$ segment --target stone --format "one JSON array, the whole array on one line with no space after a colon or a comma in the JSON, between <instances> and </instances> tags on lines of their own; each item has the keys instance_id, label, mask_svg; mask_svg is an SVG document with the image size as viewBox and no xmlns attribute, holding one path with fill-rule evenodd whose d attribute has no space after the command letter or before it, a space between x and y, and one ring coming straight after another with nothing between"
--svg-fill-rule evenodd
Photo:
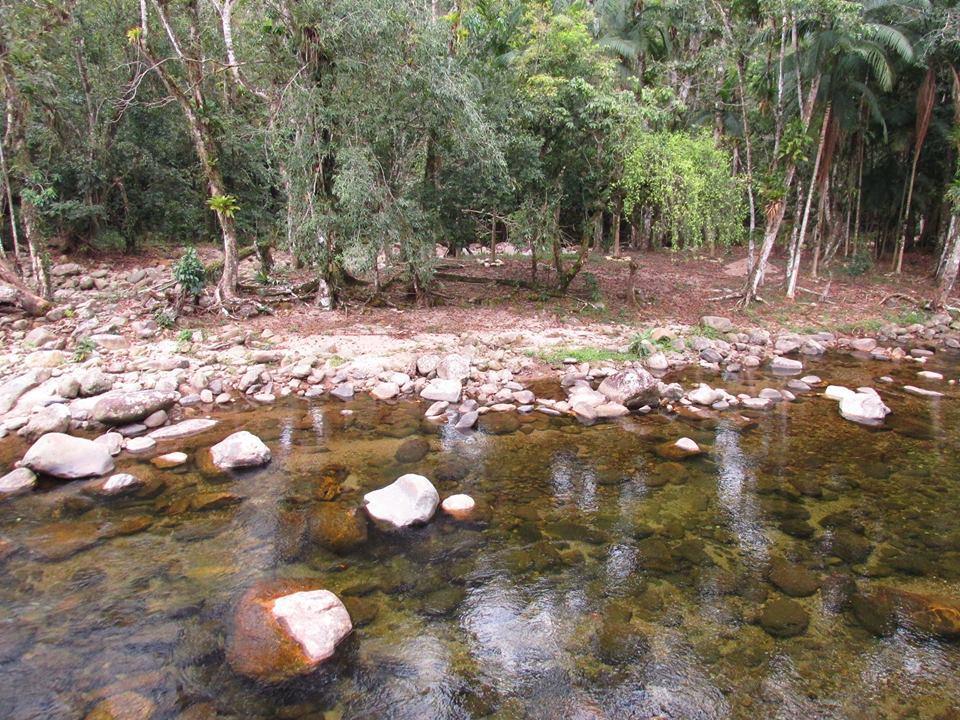
<instances>
[{"instance_id":1,"label":"stone","mask_svg":"<svg viewBox=\"0 0 960 720\"><path fill-rule=\"evenodd\" d=\"M45 369L31 371L13 378L0 385L0 415L7 413L15 405L22 395L46 380L50 378L50 371Z\"/></svg>"},{"instance_id":2,"label":"stone","mask_svg":"<svg viewBox=\"0 0 960 720\"><path fill-rule=\"evenodd\" d=\"M61 264L55 265L50 269L50 274L55 277L67 277L82 274L84 270L83 267L76 263L65 263Z\"/></svg>"},{"instance_id":3,"label":"stone","mask_svg":"<svg viewBox=\"0 0 960 720\"><path fill-rule=\"evenodd\" d=\"M416 462L424 458L430 451L430 445L428 441L422 438L412 438L403 442L398 448L395 453L395 459L401 463L409 463Z\"/></svg>"},{"instance_id":4,"label":"stone","mask_svg":"<svg viewBox=\"0 0 960 720\"><path fill-rule=\"evenodd\" d=\"M475 501L469 495L463 494L455 494L444 499L441 505L443 511L456 519L464 520L469 518L474 512L476 505Z\"/></svg>"},{"instance_id":5,"label":"stone","mask_svg":"<svg viewBox=\"0 0 960 720\"><path fill-rule=\"evenodd\" d=\"M802 372L803 368L802 362L794 359L784 357L777 355L771 360L770 367L774 372L786 374L790 374Z\"/></svg>"},{"instance_id":6,"label":"stone","mask_svg":"<svg viewBox=\"0 0 960 720\"><path fill-rule=\"evenodd\" d=\"M151 459L151 464L161 469L169 469L186 463L188 459L187 454L182 452L173 452L155 457Z\"/></svg>"},{"instance_id":7,"label":"stone","mask_svg":"<svg viewBox=\"0 0 960 720\"><path fill-rule=\"evenodd\" d=\"M162 441L182 438L198 434L206 431L214 427L218 424L216 420L201 418L195 418L182 421L178 423L156 429L149 433L149 437L156 441Z\"/></svg>"},{"instance_id":8,"label":"stone","mask_svg":"<svg viewBox=\"0 0 960 720\"><path fill-rule=\"evenodd\" d=\"M855 338L849 341L850 348L858 352L869 353L876 349L877 345L877 341L872 338Z\"/></svg>"},{"instance_id":9,"label":"stone","mask_svg":"<svg viewBox=\"0 0 960 720\"><path fill-rule=\"evenodd\" d=\"M178 399L178 393L156 390L140 390L142 391L108 393L99 399L93 409L93 416L95 420L107 425L124 425L138 422L159 410L171 407Z\"/></svg>"},{"instance_id":10,"label":"stone","mask_svg":"<svg viewBox=\"0 0 960 720\"><path fill-rule=\"evenodd\" d=\"M723 397L723 393L713 389L708 385L701 383L698 388L691 391L687 394L687 398L692 402L704 406L711 406Z\"/></svg>"},{"instance_id":11,"label":"stone","mask_svg":"<svg viewBox=\"0 0 960 720\"><path fill-rule=\"evenodd\" d=\"M454 425L455 429L462 431L471 429L477 424L479 417L479 413L475 411L469 411L462 414L456 421Z\"/></svg>"},{"instance_id":12,"label":"stone","mask_svg":"<svg viewBox=\"0 0 960 720\"><path fill-rule=\"evenodd\" d=\"M648 369L655 371L662 371L667 370L670 366L668 359L662 352L654 352L645 360L645 364Z\"/></svg>"},{"instance_id":13,"label":"stone","mask_svg":"<svg viewBox=\"0 0 960 720\"><path fill-rule=\"evenodd\" d=\"M132 690L128 690L108 697L97 703L91 711L85 715L84 720L150 720L154 715L157 708L155 703L150 699Z\"/></svg>"},{"instance_id":14,"label":"stone","mask_svg":"<svg viewBox=\"0 0 960 720\"><path fill-rule=\"evenodd\" d=\"M635 368L618 372L605 378L598 387L598 391L607 401L627 406L649 403L657 395L658 381L649 372L641 368Z\"/></svg>"},{"instance_id":15,"label":"stone","mask_svg":"<svg viewBox=\"0 0 960 720\"><path fill-rule=\"evenodd\" d=\"M849 397L855 395L854 391L846 387L833 385L828 385L823 395L824 398L831 400L839 401L846 397Z\"/></svg>"},{"instance_id":16,"label":"stone","mask_svg":"<svg viewBox=\"0 0 960 720\"><path fill-rule=\"evenodd\" d=\"M452 403L459 402L462 391L462 386L460 380L442 379L436 379L429 382L420 393L420 397L426 400L435 401L444 401Z\"/></svg>"},{"instance_id":17,"label":"stone","mask_svg":"<svg viewBox=\"0 0 960 720\"><path fill-rule=\"evenodd\" d=\"M805 597L815 594L820 586L820 580L815 574L802 566L780 558L775 558L771 563L768 573L768 578L771 583L787 595L794 597Z\"/></svg>"},{"instance_id":18,"label":"stone","mask_svg":"<svg viewBox=\"0 0 960 720\"><path fill-rule=\"evenodd\" d=\"M860 424L875 425L882 423L886 416L892 411L885 405L880 397L874 393L868 392L858 392L840 399L840 413L843 418Z\"/></svg>"},{"instance_id":19,"label":"stone","mask_svg":"<svg viewBox=\"0 0 960 720\"><path fill-rule=\"evenodd\" d=\"M723 333L728 333L734 331L735 328L731 320L725 317L715 316L702 316L699 323L704 327Z\"/></svg>"},{"instance_id":20,"label":"stone","mask_svg":"<svg viewBox=\"0 0 960 720\"><path fill-rule=\"evenodd\" d=\"M49 433L39 438L28 450L22 461L22 465L40 474L48 475L62 479L74 479L105 475L114 469L114 462L107 447L100 443L59 433Z\"/></svg>"},{"instance_id":21,"label":"stone","mask_svg":"<svg viewBox=\"0 0 960 720\"><path fill-rule=\"evenodd\" d=\"M781 598L768 603L764 607L759 618L760 626L769 634L778 638L787 638L802 634L806 631L809 623L809 616L805 609L798 603L792 600Z\"/></svg>"},{"instance_id":22,"label":"stone","mask_svg":"<svg viewBox=\"0 0 960 720\"><path fill-rule=\"evenodd\" d=\"M267 464L271 459L271 451L257 436L247 431L237 431L212 447L210 451L213 464L221 470L225 470L256 467Z\"/></svg>"},{"instance_id":23,"label":"stone","mask_svg":"<svg viewBox=\"0 0 960 720\"><path fill-rule=\"evenodd\" d=\"M168 419L168 413L164 410L158 410L143 420L143 423L147 428L152 429L158 428L164 425Z\"/></svg>"},{"instance_id":24,"label":"stone","mask_svg":"<svg viewBox=\"0 0 960 720\"><path fill-rule=\"evenodd\" d=\"M630 410L625 406L619 403L610 402L602 404L594 408L595 416L602 419L609 419L621 417L629 414Z\"/></svg>"},{"instance_id":25,"label":"stone","mask_svg":"<svg viewBox=\"0 0 960 720\"><path fill-rule=\"evenodd\" d=\"M658 446L656 450L657 454L661 457L668 460L675 460L688 458L703 454L703 452L696 442L687 437L683 437L672 443L668 442Z\"/></svg>"},{"instance_id":26,"label":"stone","mask_svg":"<svg viewBox=\"0 0 960 720\"><path fill-rule=\"evenodd\" d=\"M931 636L952 640L960 639L960 604L955 600L949 600L884 586L878 586L865 590L857 590L852 600L854 615L864 628L876 635L882 636L891 634L897 627L904 627Z\"/></svg>"},{"instance_id":27,"label":"stone","mask_svg":"<svg viewBox=\"0 0 960 720\"><path fill-rule=\"evenodd\" d=\"M9 473L0 478L0 499L7 498L30 492L36 485L36 474L28 468L24 467L15 469Z\"/></svg>"},{"instance_id":28,"label":"stone","mask_svg":"<svg viewBox=\"0 0 960 720\"><path fill-rule=\"evenodd\" d=\"M70 428L71 414L68 408L61 404L51 404L31 414L25 427L21 429L20 434L30 437L37 437L49 433L64 433Z\"/></svg>"},{"instance_id":29,"label":"stone","mask_svg":"<svg viewBox=\"0 0 960 720\"><path fill-rule=\"evenodd\" d=\"M129 439L126 443L125 448L127 451L133 454L141 454L150 452L155 448L157 443L154 439L147 436L142 436Z\"/></svg>"},{"instance_id":30,"label":"stone","mask_svg":"<svg viewBox=\"0 0 960 720\"><path fill-rule=\"evenodd\" d=\"M917 372L917 376L923 379L937 381L943 380L944 376L940 373L932 371L927 371L925 370Z\"/></svg>"},{"instance_id":31,"label":"stone","mask_svg":"<svg viewBox=\"0 0 960 720\"><path fill-rule=\"evenodd\" d=\"M353 398L355 393L355 390L352 384L348 383L341 383L335 387L330 391L330 395L342 401L347 401Z\"/></svg>"},{"instance_id":32,"label":"stone","mask_svg":"<svg viewBox=\"0 0 960 720\"><path fill-rule=\"evenodd\" d=\"M120 433L114 432L107 432L102 435L97 437L94 441L105 446L112 456L119 455L122 450L122 448L124 437Z\"/></svg>"},{"instance_id":33,"label":"stone","mask_svg":"<svg viewBox=\"0 0 960 720\"><path fill-rule=\"evenodd\" d=\"M131 474L125 473L113 475L104 482L96 486L95 493L99 495L108 496L115 496L132 492L137 490L145 485L144 481Z\"/></svg>"},{"instance_id":34,"label":"stone","mask_svg":"<svg viewBox=\"0 0 960 720\"><path fill-rule=\"evenodd\" d=\"M40 347L56 340L56 336L48 328L41 326L34 329L27 333L23 340L23 344L33 347Z\"/></svg>"},{"instance_id":35,"label":"stone","mask_svg":"<svg viewBox=\"0 0 960 720\"><path fill-rule=\"evenodd\" d=\"M196 494L190 499L189 506L191 510L199 512L217 510L234 506L242 502L245 499L241 496L225 492L205 492Z\"/></svg>"},{"instance_id":36,"label":"stone","mask_svg":"<svg viewBox=\"0 0 960 720\"><path fill-rule=\"evenodd\" d=\"M368 535L367 519L362 510L355 507L348 507L340 503L324 502L313 507L308 515L309 538L314 543L338 554L349 553L367 541Z\"/></svg>"},{"instance_id":37,"label":"stone","mask_svg":"<svg viewBox=\"0 0 960 720\"><path fill-rule=\"evenodd\" d=\"M241 598L234 613L226 648L226 659L235 672L260 682L278 683L311 673L334 654L336 647L353 631L349 612L336 595L308 580L274 580L259 583L248 590Z\"/></svg>"},{"instance_id":38,"label":"stone","mask_svg":"<svg viewBox=\"0 0 960 720\"><path fill-rule=\"evenodd\" d=\"M367 512L378 527L387 530L400 530L412 525L426 523L432 518L439 504L439 494L431 482L424 476L413 474L405 474L388 486L364 495L364 505Z\"/></svg>"},{"instance_id":39,"label":"stone","mask_svg":"<svg viewBox=\"0 0 960 720\"><path fill-rule=\"evenodd\" d=\"M431 404L425 412L425 416L429 418L438 417L444 414L451 404L445 401L438 401Z\"/></svg>"},{"instance_id":40,"label":"stone","mask_svg":"<svg viewBox=\"0 0 960 720\"><path fill-rule=\"evenodd\" d=\"M437 368L440 362L440 356L429 354L418 357L417 364L417 372L421 375L425 377L436 371Z\"/></svg>"},{"instance_id":41,"label":"stone","mask_svg":"<svg viewBox=\"0 0 960 720\"><path fill-rule=\"evenodd\" d=\"M57 562L64 560L95 545L100 540L100 528L98 523L92 522L75 522L64 521L38 525L27 537L26 545L32 554L42 561Z\"/></svg>"},{"instance_id":42,"label":"stone","mask_svg":"<svg viewBox=\"0 0 960 720\"><path fill-rule=\"evenodd\" d=\"M114 382L113 378L105 373L100 368L90 368L77 374L76 378L79 385L80 396L89 397L101 394L107 392L112 389Z\"/></svg>"},{"instance_id":43,"label":"stone","mask_svg":"<svg viewBox=\"0 0 960 720\"><path fill-rule=\"evenodd\" d=\"M371 391L371 395L378 400L387 400L392 399L398 396L400 392L399 386L393 382L381 382L374 386L374 387Z\"/></svg>"},{"instance_id":44,"label":"stone","mask_svg":"<svg viewBox=\"0 0 960 720\"><path fill-rule=\"evenodd\" d=\"M931 390L910 385L906 385L902 388L909 394L922 397L933 398L939 398L945 396L942 392Z\"/></svg>"},{"instance_id":45,"label":"stone","mask_svg":"<svg viewBox=\"0 0 960 720\"><path fill-rule=\"evenodd\" d=\"M442 380L456 381L459 383L468 378L470 373L470 361L462 355L453 353L445 356L440 360L436 367L437 377Z\"/></svg>"}]
</instances>

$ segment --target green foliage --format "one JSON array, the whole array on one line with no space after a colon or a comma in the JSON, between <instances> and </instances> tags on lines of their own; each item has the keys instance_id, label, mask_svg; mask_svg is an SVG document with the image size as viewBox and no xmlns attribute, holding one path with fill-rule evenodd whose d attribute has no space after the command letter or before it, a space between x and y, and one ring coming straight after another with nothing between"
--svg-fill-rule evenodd
<instances>
[{"instance_id":1,"label":"green foliage","mask_svg":"<svg viewBox=\"0 0 960 720\"><path fill-rule=\"evenodd\" d=\"M199 296L202 292L206 282L205 272L203 264L200 260L194 247L189 247L173 267L173 277L188 295L195 297Z\"/></svg>"},{"instance_id":2,"label":"green foliage","mask_svg":"<svg viewBox=\"0 0 960 720\"><path fill-rule=\"evenodd\" d=\"M719 148L707 134L693 135L683 132L655 132L639 131L630 137L622 183L625 212L630 216L639 206L656 208L655 231L667 234L676 249L699 247L705 242L727 245L740 240L744 233L745 206L742 185L739 179L730 174L731 160L728 154Z\"/></svg>"},{"instance_id":3,"label":"green foliage","mask_svg":"<svg viewBox=\"0 0 960 720\"><path fill-rule=\"evenodd\" d=\"M851 277L858 277L866 274L872 270L874 265L873 256L871 252L861 250L852 255L848 261L844 264L844 272Z\"/></svg>"},{"instance_id":4,"label":"green foliage","mask_svg":"<svg viewBox=\"0 0 960 720\"><path fill-rule=\"evenodd\" d=\"M177 336L178 343L184 344L191 343L193 340L194 331L186 328L181 329Z\"/></svg>"},{"instance_id":5,"label":"green foliage","mask_svg":"<svg viewBox=\"0 0 960 720\"><path fill-rule=\"evenodd\" d=\"M158 308L154 311L153 316L154 320L161 329L170 329L176 325L176 315L161 308Z\"/></svg>"},{"instance_id":6,"label":"green foliage","mask_svg":"<svg viewBox=\"0 0 960 720\"><path fill-rule=\"evenodd\" d=\"M629 348L630 353L641 358L647 358L656 351L666 351L671 349L671 339L664 337L658 338L655 342L652 338L652 330L646 330L633 336L630 343Z\"/></svg>"},{"instance_id":7,"label":"green foliage","mask_svg":"<svg viewBox=\"0 0 960 720\"><path fill-rule=\"evenodd\" d=\"M229 218L233 218L235 214L240 208L237 199L234 195L214 195L208 199L207 204L210 209Z\"/></svg>"},{"instance_id":8,"label":"green foliage","mask_svg":"<svg viewBox=\"0 0 960 720\"><path fill-rule=\"evenodd\" d=\"M95 344L90 338L84 337L78 339L74 346L73 362L77 363L81 363L86 361L92 354L96 348Z\"/></svg>"},{"instance_id":9,"label":"green foliage","mask_svg":"<svg viewBox=\"0 0 960 720\"><path fill-rule=\"evenodd\" d=\"M591 272L584 272L582 274L587 294L590 299L595 302L602 300L602 293L600 283L596 275Z\"/></svg>"},{"instance_id":10,"label":"green foliage","mask_svg":"<svg viewBox=\"0 0 960 720\"><path fill-rule=\"evenodd\" d=\"M619 362L639 359L638 355L632 352L624 352L594 347L582 347L578 348L555 348L543 351L539 355L540 359L551 365L562 365L566 359L572 359L579 363L584 362L588 363L606 361L615 361Z\"/></svg>"}]
</instances>

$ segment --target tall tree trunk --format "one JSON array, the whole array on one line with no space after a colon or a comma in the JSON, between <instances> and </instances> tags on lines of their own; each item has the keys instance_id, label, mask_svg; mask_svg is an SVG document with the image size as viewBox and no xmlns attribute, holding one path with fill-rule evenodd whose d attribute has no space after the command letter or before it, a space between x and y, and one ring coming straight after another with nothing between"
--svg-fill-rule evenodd
<instances>
[{"instance_id":1,"label":"tall tree trunk","mask_svg":"<svg viewBox=\"0 0 960 720\"><path fill-rule=\"evenodd\" d=\"M902 222L902 229L899 237L894 260L894 271L899 275L902 271L902 265L910 219L914 187L918 163L922 147L930 125L936 94L936 77L933 65L928 68L923 82L918 92L917 103L917 116L912 164Z\"/></svg>"},{"instance_id":2,"label":"tall tree trunk","mask_svg":"<svg viewBox=\"0 0 960 720\"><path fill-rule=\"evenodd\" d=\"M795 295L802 255L813 196L818 184L818 180L829 128L831 121L831 104L828 103L825 111L821 129L817 152L809 186L798 238L792 253L786 295L789 299L794 299Z\"/></svg>"},{"instance_id":3,"label":"tall tree trunk","mask_svg":"<svg viewBox=\"0 0 960 720\"><path fill-rule=\"evenodd\" d=\"M48 300L51 296L51 286L49 272L49 262L45 248L37 226L37 212L33 202L21 196L21 217L24 229L24 233L30 256L32 272L40 295Z\"/></svg>"},{"instance_id":4,"label":"tall tree trunk","mask_svg":"<svg viewBox=\"0 0 960 720\"><path fill-rule=\"evenodd\" d=\"M960 225L957 214L953 212L951 216L944 252L945 259L939 281L937 294L934 304L937 308L945 307L955 284L960 266Z\"/></svg>"},{"instance_id":5,"label":"tall tree trunk","mask_svg":"<svg viewBox=\"0 0 960 720\"><path fill-rule=\"evenodd\" d=\"M768 205L765 212L766 219L764 237L756 264L748 274L743 297L741 302L745 306L757 298L768 260L771 254L782 224L786 209L786 199L793 184L796 168L795 163L791 160L787 166L784 178L784 196ZM801 121L803 132L807 131L820 84L820 74L814 77L809 89L806 100L802 107Z\"/></svg>"},{"instance_id":6,"label":"tall tree trunk","mask_svg":"<svg viewBox=\"0 0 960 720\"><path fill-rule=\"evenodd\" d=\"M613 240L613 257L620 257L621 251L620 233L621 229L622 203L622 199L618 196L614 206L613 226L612 230Z\"/></svg>"}]
</instances>

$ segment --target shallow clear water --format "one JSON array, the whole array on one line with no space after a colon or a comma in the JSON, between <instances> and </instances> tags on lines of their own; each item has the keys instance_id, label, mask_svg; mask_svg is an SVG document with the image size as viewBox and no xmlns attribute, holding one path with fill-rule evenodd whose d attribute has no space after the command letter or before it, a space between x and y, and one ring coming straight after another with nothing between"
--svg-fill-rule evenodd
<instances>
[{"instance_id":1,"label":"shallow clear water","mask_svg":"<svg viewBox=\"0 0 960 720\"><path fill-rule=\"evenodd\" d=\"M467 435L424 422L420 404L348 403L354 415L343 417L344 404L294 402L226 415L212 433L159 448L198 450L243 426L270 444L274 460L266 469L228 476L206 472L200 463L161 472L142 460L123 459L119 468L153 480L142 496L110 501L86 498L81 483L54 483L0 506L0 536L15 548L0 564L0 717L19 718L82 718L101 698L132 689L156 703L155 717L327 718L960 718L960 644L903 628L884 638L867 631L836 590L850 577L865 589L879 585L960 600L960 393L948 387L948 397L933 401L882 390L895 412L881 431L840 420L835 403L812 396L758 415L759 425L744 430L727 420L703 424L661 414L586 427L573 421L536 415ZM263 687L232 673L223 656L233 603L254 581L274 577L316 577L345 600L359 626L331 662L312 675L281 686ZM401 536L370 532L366 543L337 555L303 532L307 516L355 508L365 492L387 484L406 471L433 478L442 496L466 491L481 503L476 522L442 518ZM818 593L794 599L810 614L809 628L798 637L775 639L756 622L760 609L784 595L766 576L771 560L787 558L825 580ZM886 373L917 385L914 365L871 364L836 356L807 369L856 388ZM655 445L685 435L709 449L707 456L677 464L659 459ZM783 386L785 379L758 375L732 379L702 378L731 391ZM403 441L426 437L431 451L419 462L400 464L393 455ZM23 453L18 439L0 443L0 462L6 468ZM855 558L836 557L837 535L853 541ZM928 364L956 376L958 364L941 358Z\"/></svg>"}]
</instances>

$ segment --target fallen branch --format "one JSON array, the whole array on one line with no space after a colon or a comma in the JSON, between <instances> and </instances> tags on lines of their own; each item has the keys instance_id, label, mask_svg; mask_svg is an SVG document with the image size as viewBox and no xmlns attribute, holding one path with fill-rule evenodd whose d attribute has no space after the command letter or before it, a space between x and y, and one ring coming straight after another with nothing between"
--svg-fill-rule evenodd
<instances>
[{"instance_id":1,"label":"fallen branch","mask_svg":"<svg viewBox=\"0 0 960 720\"><path fill-rule=\"evenodd\" d=\"M915 305L920 306L924 304L922 301L906 293L900 292L894 292L884 297L878 304L880 305L884 305L889 301L895 299L902 299L912 303Z\"/></svg>"},{"instance_id":2,"label":"fallen branch","mask_svg":"<svg viewBox=\"0 0 960 720\"><path fill-rule=\"evenodd\" d=\"M480 284L496 284L515 288L534 289L534 286L530 282L518 279L500 278L486 278L447 272L434 272L434 278L451 282L458 282Z\"/></svg>"},{"instance_id":3,"label":"fallen branch","mask_svg":"<svg viewBox=\"0 0 960 720\"><path fill-rule=\"evenodd\" d=\"M13 287L17 292L15 301L24 311L33 316L39 316L44 314L52 307L50 302L27 287L7 264L5 260L0 260L0 281Z\"/></svg>"}]
</instances>

